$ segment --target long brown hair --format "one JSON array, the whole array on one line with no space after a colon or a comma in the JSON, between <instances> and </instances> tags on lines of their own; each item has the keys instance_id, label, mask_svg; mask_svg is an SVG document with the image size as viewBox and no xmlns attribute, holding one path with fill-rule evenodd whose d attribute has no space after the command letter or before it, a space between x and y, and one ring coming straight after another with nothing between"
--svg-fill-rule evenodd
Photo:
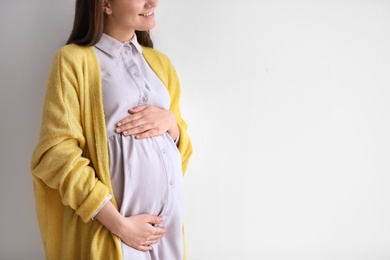
<instances>
[{"instance_id":1,"label":"long brown hair","mask_svg":"<svg viewBox=\"0 0 390 260\"><path fill-rule=\"evenodd\" d=\"M103 33L104 24L103 1L105 0L77 0L75 7L75 15L73 27L72 31L68 39L66 44L75 44L85 46L94 46L100 39ZM137 39L140 44L147 47L153 48L153 43L151 39L149 31L136 31Z\"/></svg>"}]
</instances>

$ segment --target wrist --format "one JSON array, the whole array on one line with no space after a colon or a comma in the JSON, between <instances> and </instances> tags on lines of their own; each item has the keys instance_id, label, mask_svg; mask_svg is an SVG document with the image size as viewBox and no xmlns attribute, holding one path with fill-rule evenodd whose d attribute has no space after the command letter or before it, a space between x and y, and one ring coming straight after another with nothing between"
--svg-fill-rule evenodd
<instances>
[{"instance_id":1,"label":"wrist","mask_svg":"<svg viewBox=\"0 0 390 260\"><path fill-rule=\"evenodd\" d=\"M114 221L112 230L110 230L111 232L120 238L124 237L122 232L124 229L125 223L125 217L119 214L119 215Z\"/></svg>"},{"instance_id":2,"label":"wrist","mask_svg":"<svg viewBox=\"0 0 390 260\"><path fill-rule=\"evenodd\" d=\"M122 235L121 231L123 230L124 220L124 218L118 211L111 202L108 202L99 212L96 216L96 219L100 222L108 229L114 234L119 237L123 236Z\"/></svg>"}]
</instances>

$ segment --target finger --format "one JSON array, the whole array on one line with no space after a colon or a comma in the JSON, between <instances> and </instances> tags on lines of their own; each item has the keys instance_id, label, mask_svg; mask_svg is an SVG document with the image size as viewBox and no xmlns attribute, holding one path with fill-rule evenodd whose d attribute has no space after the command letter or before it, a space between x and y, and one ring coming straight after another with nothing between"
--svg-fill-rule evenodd
<instances>
[{"instance_id":1,"label":"finger","mask_svg":"<svg viewBox=\"0 0 390 260\"><path fill-rule=\"evenodd\" d=\"M148 107L150 106L148 105L141 105L139 106L128 110L129 113L137 113L147 108Z\"/></svg>"},{"instance_id":2,"label":"finger","mask_svg":"<svg viewBox=\"0 0 390 260\"><path fill-rule=\"evenodd\" d=\"M149 244L147 245L154 244L149 242L154 242L155 244L155 242L160 240L163 236L165 234L159 234L161 235L156 235L150 236L148 240L144 243L141 244Z\"/></svg>"},{"instance_id":3,"label":"finger","mask_svg":"<svg viewBox=\"0 0 390 260\"><path fill-rule=\"evenodd\" d=\"M153 129L153 124L143 124L129 129L123 130L122 134L125 136L134 135L138 138L142 136L145 138L146 137L152 136L156 131L157 130ZM149 132L151 133L148 133Z\"/></svg>"},{"instance_id":4,"label":"finger","mask_svg":"<svg viewBox=\"0 0 390 260\"><path fill-rule=\"evenodd\" d=\"M164 233L165 234L154 235L150 237L147 241L148 242L146 242L142 244L147 244L149 245L154 244L159 242L161 238L166 234Z\"/></svg>"},{"instance_id":5,"label":"finger","mask_svg":"<svg viewBox=\"0 0 390 260\"><path fill-rule=\"evenodd\" d=\"M123 123L118 123L119 125L115 130L118 134L127 131L133 131L133 135L134 134L138 132L134 132L134 130L138 127L142 125L142 123L141 119L136 119L127 122L123 121Z\"/></svg>"},{"instance_id":6,"label":"finger","mask_svg":"<svg viewBox=\"0 0 390 260\"><path fill-rule=\"evenodd\" d=\"M160 224L163 222L163 218L161 216L157 216L149 215L145 214L144 217L146 222L153 225Z\"/></svg>"},{"instance_id":7,"label":"finger","mask_svg":"<svg viewBox=\"0 0 390 260\"><path fill-rule=\"evenodd\" d=\"M116 125L117 127L121 127L121 128L126 125L131 124L129 125L133 125L137 122L133 122L136 121L142 118L142 115L140 114L133 114L131 115L126 117L119 121Z\"/></svg>"},{"instance_id":8,"label":"finger","mask_svg":"<svg viewBox=\"0 0 390 260\"><path fill-rule=\"evenodd\" d=\"M164 233L166 232L164 228L159 227L155 227L155 229L153 231L153 235L161 237L166 234Z\"/></svg>"},{"instance_id":9,"label":"finger","mask_svg":"<svg viewBox=\"0 0 390 260\"><path fill-rule=\"evenodd\" d=\"M163 236L164 235L159 235L157 236L153 236L146 240L145 242L141 243L141 245L148 246L159 243L161 239Z\"/></svg>"},{"instance_id":10,"label":"finger","mask_svg":"<svg viewBox=\"0 0 390 260\"><path fill-rule=\"evenodd\" d=\"M158 132L160 131L156 129L151 129L149 130L148 130L142 133L136 134L135 138L138 139L143 139L159 135L163 134Z\"/></svg>"},{"instance_id":11,"label":"finger","mask_svg":"<svg viewBox=\"0 0 390 260\"><path fill-rule=\"evenodd\" d=\"M160 238L157 239L149 240L143 244L146 245L150 245L148 246L156 244L160 242Z\"/></svg>"}]
</instances>

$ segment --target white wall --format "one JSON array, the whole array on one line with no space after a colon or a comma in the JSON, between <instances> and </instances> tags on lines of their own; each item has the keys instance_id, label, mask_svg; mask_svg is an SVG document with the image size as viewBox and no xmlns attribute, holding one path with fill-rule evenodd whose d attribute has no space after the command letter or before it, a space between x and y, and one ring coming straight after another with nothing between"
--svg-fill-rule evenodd
<instances>
[{"instance_id":1,"label":"white wall","mask_svg":"<svg viewBox=\"0 0 390 260\"><path fill-rule=\"evenodd\" d=\"M390 2L375 0L306 0L252 0L230 1L220 0L162 1L157 15L158 25L154 33L156 47L169 55L177 68L182 84L182 111L189 124L194 147L194 154L185 178L186 190L185 208L188 260L294 260L346 260L375 260L390 259L390 61ZM55 50L64 43L70 31L73 14L73 0L15 0L5 2L0 10L0 27L3 36L0 42L1 114L1 161L0 190L1 194L0 259L43 259L35 215L31 180L28 163L37 138L44 87L51 59Z\"/></svg>"},{"instance_id":2,"label":"white wall","mask_svg":"<svg viewBox=\"0 0 390 260\"><path fill-rule=\"evenodd\" d=\"M0 111L1 115L0 140L0 147L1 151L0 162L1 167L0 184L0 259L9 260L33 260L44 259L42 247L37 224L32 188L32 180L29 170L29 164L32 152L37 142L40 123L41 107L47 75L53 54L58 47L64 44L71 27L74 5L73 0L13 0L11 1L2 1L0 9L0 31L2 35L0 42Z\"/></svg>"}]
</instances>

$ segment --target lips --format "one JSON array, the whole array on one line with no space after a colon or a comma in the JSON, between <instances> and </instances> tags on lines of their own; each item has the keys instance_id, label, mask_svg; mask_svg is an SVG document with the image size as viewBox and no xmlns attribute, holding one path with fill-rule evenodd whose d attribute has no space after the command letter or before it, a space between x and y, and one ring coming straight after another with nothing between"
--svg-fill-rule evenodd
<instances>
[{"instance_id":1,"label":"lips","mask_svg":"<svg viewBox=\"0 0 390 260\"><path fill-rule=\"evenodd\" d=\"M153 15L154 13L154 11L150 11L150 12L142 14L138 14L141 16L148 17Z\"/></svg>"}]
</instances>

